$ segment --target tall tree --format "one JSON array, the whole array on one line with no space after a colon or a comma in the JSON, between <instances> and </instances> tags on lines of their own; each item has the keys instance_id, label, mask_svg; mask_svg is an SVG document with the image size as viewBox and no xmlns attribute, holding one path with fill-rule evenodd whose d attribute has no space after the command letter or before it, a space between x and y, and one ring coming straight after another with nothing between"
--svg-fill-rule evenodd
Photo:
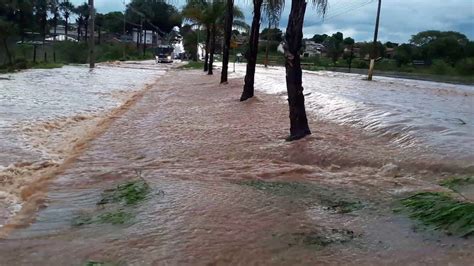
<instances>
[{"instance_id":1,"label":"tall tree","mask_svg":"<svg viewBox=\"0 0 474 266\"><path fill-rule=\"evenodd\" d=\"M248 50L246 54L247 56L247 62L246 73L244 81L245 81L243 91L241 96L240 101L244 101L254 96L254 89L255 71L257 58L260 26L262 7L264 0L253 0L253 16ZM282 10L284 6L284 0L267 0L264 7L269 20L274 22L278 21Z\"/></svg>"},{"instance_id":2,"label":"tall tree","mask_svg":"<svg viewBox=\"0 0 474 266\"><path fill-rule=\"evenodd\" d=\"M65 40L68 40L68 33L69 23L69 19L74 10L74 5L69 2L69 0L62 0L59 5L59 8L65 21Z\"/></svg>"},{"instance_id":3,"label":"tall tree","mask_svg":"<svg viewBox=\"0 0 474 266\"><path fill-rule=\"evenodd\" d=\"M59 4L58 0L49 0L48 7L49 11L52 16L51 23L52 21L53 31L53 38L55 42L56 40L57 32L57 28L59 17Z\"/></svg>"},{"instance_id":4,"label":"tall tree","mask_svg":"<svg viewBox=\"0 0 474 266\"><path fill-rule=\"evenodd\" d=\"M89 7L87 3L84 3L75 8L75 12L78 18L76 19L78 30L78 41L82 33L81 28L84 28L84 32L85 32L84 36L84 40L87 41L88 36L89 18L90 14L89 11Z\"/></svg>"},{"instance_id":5,"label":"tall tree","mask_svg":"<svg viewBox=\"0 0 474 266\"><path fill-rule=\"evenodd\" d=\"M287 139L289 141L300 139L312 133L309 128L306 114L302 83L302 71L300 63L300 51L302 47L303 32L302 32L307 2L304 0L292 0L291 9L289 16L286 32L284 49L285 51L285 58L286 78L288 98L290 123L290 134ZM313 4L315 4L320 14L325 14L327 7L327 0L313 0Z\"/></svg>"},{"instance_id":6,"label":"tall tree","mask_svg":"<svg viewBox=\"0 0 474 266\"><path fill-rule=\"evenodd\" d=\"M221 79L221 83L227 83L228 77L228 68L230 48L230 45L232 33L232 29L234 14L234 0L227 0L226 3L225 21L224 28L224 33L223 56L222 64Z\"/></svg>"},{"instance_id":7,"label":"tall tree","mask_svg":"<svg viewBox=\"0 0 474 266\"><path fill-rule=\"evenodd\" d=\"M0 40L8 59L8 63L11 65L13 62L12 58L12 54L9 48L8 43L8 39L16 33L15 27L14 23L8 21L1 16L0 17Z\"/></svg>"}]
</instances>

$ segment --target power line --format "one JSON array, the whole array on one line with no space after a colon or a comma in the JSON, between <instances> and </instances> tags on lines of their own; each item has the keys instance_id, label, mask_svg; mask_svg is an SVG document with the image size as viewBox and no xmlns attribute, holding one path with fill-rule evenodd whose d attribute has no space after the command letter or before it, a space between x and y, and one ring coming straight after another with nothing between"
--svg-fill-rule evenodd
<instances>
[{"instance_id":1,"label":"power line","mask_svg":"<svg viewBox=\"0 0 474 266\"><path fill-rule=\"evenodd\" d=\"M351 12L361 8L370 4L374 2L376 0L370 0L368 1L363 3L359 5L352 5L350 9L347 9L343 11L332 15L327 17L322 18L321 20L316 23L323 23L329 20L333 19L337 17Z\"/></svg>"}]
</instances>

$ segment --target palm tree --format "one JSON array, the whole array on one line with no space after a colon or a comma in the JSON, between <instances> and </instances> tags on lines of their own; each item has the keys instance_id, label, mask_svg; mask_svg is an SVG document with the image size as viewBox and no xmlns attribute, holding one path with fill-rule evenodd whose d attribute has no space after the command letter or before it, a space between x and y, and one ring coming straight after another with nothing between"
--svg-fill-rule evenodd
<instances>
[{"instance_id":1,"label":"palm tree","mask_svg":"<svg viewBox=\"0 0 474 266\"><path fill-rule=\"evenodd\" d=\"M62 0L62 1L59 5L60 10L62 13L65 20L65 37L67 41L68 39L68 30L69 24L68 26L69 20L69 18L71 14L74 10L75 9L73 4L70 3L69 0Z\"/></svg>"},{"instance_id":2,"label":"palm tree","mask_svg":"<svg viewBox=\"0 0 474 266\"><path fill-rule=\"evenodd\" d=\"M49 0L48 5L50 14L54 15L53 16L52 20L53 28L54 35L53 36L54 41L56 41L57 29L57 24L59 16L59 5L58 0Z\"/></svg>"},{"instance_id":3,"label":"palm tree","mask_svg":"<svg viewBox=\"0 0 474 266\"><path fill-rule=\"evenodd\" d=\"M206 27L206 50L204 66L204 71L207 71L211 76L213 73L212 67L214 59L214 54L216 46L216 39L225 18L226 4L222 1L189 0L183 11L183 16L198 25ZM238 19L244 18L243 12L237 7L233 6L233 17L237 19L233 20L233 25L237 25L240 27L246 24L241 20Z\"/></svg>"},{"instance_id":4,"label":"palm tree","mask_svg":"<svg viewBox=\"0 0 474 266\"><path fill-rule=\"evenodd\" d=\"M267 18L271 24L277 24L284 6L284 0L266 0L264 5L264 0L253 0L254 4L253 17L250 36L248 52L247 53L247 64L244 88L241 96L240 101L244 101L254 96L254 84L256 63L257 59L260 24L261 19L262 5L263 5Z\"/></svg>"},{"instance_id":5,"label":"palm tree","mask_svg":"<svg viewBox=\"0 0 474 266\"><path fill-rule=\"evenodd\" d=\"M302 81L302 72L300 62L300 51L302 47L303 30L304 17L307 4L305 0L292 0L291 9L289 16L288 23L286 31L284 48L285 52L285 58L286 78L288 98L290 118L290 134L287 140L290 141L300 139L310 134L311 134L308 124L305 108ZM315 4L320 14L324 15L327 8L328 0L313 0L313 4Z\"/></svg>"},{"instance_id":6,"label":"palm tree","mask_svg":"<svg viewBox=\"0 0 474 266\"><path fill-rule=\"evenodd\" d=\"M227 0L226 3L225 21L224 28L224 35L223 56L221 76L221 83L227 83L228 75L228 67L230 47L230 43L232 34L232 29L234 14L234 0Z\"/></svg>"},{"instance_id":7,"label":"palm tree","mask_svg":"<svg viewBox=\"0 0 474 266\"><path fill-rule=\"evenodd\" d=\"M78 41L81 34L81 27L84 27L85 33L84 40L87 41L88 35L89 15L89 7L87 3L85 3L75 8L74 12L76 13L78 17L76 20L78 28Z\"/></svg>"},{"instance_id":8,"label":"palm tree","mask_svg":"<svg viewBox=\"0 0 474 266\"><path fill-rule=\"evenodd\" d=\"M206 32L205 51L204 68L204 72L207 72L208 70L209 48L210 44L211 27L209 19L205 16L209 13L204 11L209 8L209 4L204 0L188 0L186 5L183 9L182 13L185 18L190 21L194 23L194 25L198 25L199 27L204 26Z\"/></svg>"}]
</instances>

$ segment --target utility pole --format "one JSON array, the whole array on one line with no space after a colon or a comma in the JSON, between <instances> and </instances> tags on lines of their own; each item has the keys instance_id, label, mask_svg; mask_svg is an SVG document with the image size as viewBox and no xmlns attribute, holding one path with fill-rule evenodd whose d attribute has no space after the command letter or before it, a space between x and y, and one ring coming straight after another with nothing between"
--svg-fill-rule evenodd
<instances>
[{"instance_id":1,"label":"utility pole","mask_svg":"<svg viewBox=\"0 0 474 266\"><path fill-rule=\"evenodd\" d=\"M122 38L123 46L123 54L122 59L125 60L125 49L126 45L125 41L126 35L126 16L125 18L126 12L126 5L124 0L123 3L123 4L125 8L123 15L123 34Z\"/></svg>"},{"instance_id":2,"label":"utility pole","mask_svg":"<svg viewBox=\"0 0 474 266\"><path fill-rule=\"evenodd\" d=\"M379 25L380 17L381 5L381 1L383 0L378 0L378 5L376 21L374 36L373 47L372 55L371 56L369 69L368 74L368 80L371 81L372 79L374 66L375 64L375 58L377 55L377 42Z\"/></svg>"},{"instance_id":3,"label":"utility pole","mask_svg":"<svg viewBox=\"0 0 474 266\"><path fill-rule=\"evenodd\" d=\"M88 0L89 10L90 14L89 19L89 31L91 35L89 39L89 66L91 69L95 67L94 44L95 46L95 35L94 31L95 17L94 0Z\"/></svg>"}]
</instances>

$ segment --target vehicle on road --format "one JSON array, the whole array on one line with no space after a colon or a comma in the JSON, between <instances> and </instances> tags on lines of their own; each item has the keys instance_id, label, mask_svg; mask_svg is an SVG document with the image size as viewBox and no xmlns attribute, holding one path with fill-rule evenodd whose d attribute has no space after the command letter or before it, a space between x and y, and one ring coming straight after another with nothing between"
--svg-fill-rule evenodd
<instances>
[{"instance_id":1,"label":"vehicle on road","mask_svg":"<svg viewBox=\"0 0 474 266\"><path fill-rule=\"evenodd\" d=\"M174 58L174 47L170 45L161 45L156 48L155 49L155 57L156 63L172 63Z\"/></svg>"}]
</instances>

